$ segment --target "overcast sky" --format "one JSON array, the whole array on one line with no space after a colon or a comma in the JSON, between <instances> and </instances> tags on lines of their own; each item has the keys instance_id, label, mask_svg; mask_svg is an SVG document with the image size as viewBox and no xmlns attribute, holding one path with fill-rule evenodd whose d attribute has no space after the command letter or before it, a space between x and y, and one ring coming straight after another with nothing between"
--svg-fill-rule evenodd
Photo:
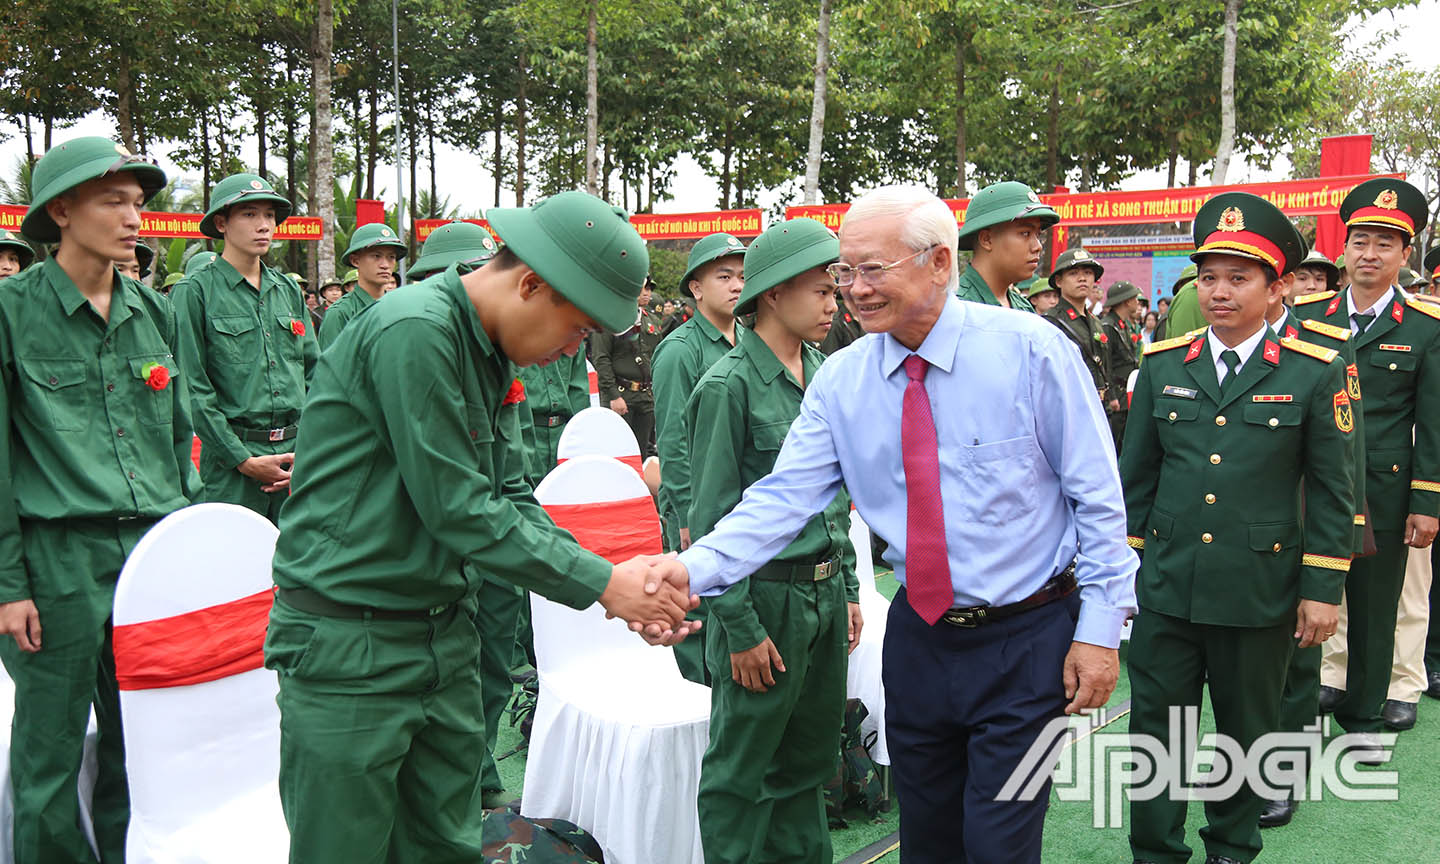
<instances>
[{"instance_id":1,"label":"overcast sky","mask_svg":"<svg viewBox=\"0 0 1440 864\"><path fill-rule=\"evenodd\" d=\"M1440 0L1422 0L1416 5L1351 22L1351 30L1346 39L1348 52L1370 43L1376 36L1398 26L1402 31L1388 51L1405 56L1413 65L1428 69L1440 64L1440 52L1435 51L1435 38L1440 32ZM446 183L440 192L467 213L493 204L493 180L483 156L470 155L437 142L437 173ZM685 156L678 165L677 177L671 188L673 199L655 205L658 212L684 212L709 210L718 207L719 185L702 171L693 160ZM1291 166L1281 157L1271 171L1261 171L1243 162L1232 163L1231 182L1254 182L1286 178ZM118 136L112 122L97 112L68 129L56 132L56 141L83 135ZM0 144L0 169L7 174L25 147L22 130L0 126L11 136ZM1165 186L1165 172L1148 170L1121 182L1121 189L1151 189ZM384 186L387 202L394 203L395 169L394 164L377 168L377 186ZM163 168L174 177L180 170L163 152L156 154ZM767 209L775 205L782 194L761 195L760 206ZM256 141L247 141L245 159L254 165ZM418 178L422 185L428 185L428 166L422 162ZM513 205L513 189L505 188L501 204ZM185 172L187 179L198 185L198 172Z\"/></svg>"}]
</instances>

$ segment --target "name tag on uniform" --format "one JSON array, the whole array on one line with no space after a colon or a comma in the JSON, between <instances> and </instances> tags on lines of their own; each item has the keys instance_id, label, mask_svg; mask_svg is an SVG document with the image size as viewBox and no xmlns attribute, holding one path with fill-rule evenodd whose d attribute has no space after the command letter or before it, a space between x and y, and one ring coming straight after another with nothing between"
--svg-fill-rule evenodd
<instances>
[{"instance_id":1,"label":"name tag on uniform","mask_svg":"<svg viewBox=\"0 0 1440 864\"><path fill-rule=\"evenodd\" d=\"M1286 402L1293 402L1293 396L1288 394L1258 394L1252 396L1252 401L1259 403Z\"/></svg>"},{"instance_id":2,"label":"name tag on uniform","mask_svg":"<svg viewBox=\"0 0 1440 864\"><path fill-rule=\"evenodd\" d=\"M1163 389L1163 395L1171 396L1175 396L1188 399L1196 399L1198 394L1198 390L1172 385L1166 385Z\"/></svg>"},{"instance_id":3,"label":"name tag on uniform","mask_svg":"<svg viewBox=\"0 0 1440 864\"><path fill-rule=\"evenodd\" d=\"M1381 343L1377 346L1379 350L1395 351L1400 352L1409 352L1412 350L1410 345L1406 345Z\"/></svg>"}]
</instances>

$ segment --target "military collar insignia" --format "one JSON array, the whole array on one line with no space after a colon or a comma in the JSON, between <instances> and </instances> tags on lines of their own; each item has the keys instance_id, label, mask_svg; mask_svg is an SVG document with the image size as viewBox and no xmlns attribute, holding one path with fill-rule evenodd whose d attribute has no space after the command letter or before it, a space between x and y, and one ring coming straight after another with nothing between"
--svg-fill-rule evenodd
<instances>
[{"instance_id":1,"label":"military collar insignia","mask_svg":"<svg viewBox=\"0 0 1440 864\"><path fill-rule=\"evenodd\" d=\"M1066 313L1069 319L1073 321L1078 319L1078 315L1074 308L1067 308Z\"/></svg>"},{"instance_id":2,"label":"military collar insignia","mask_svg":"<svg viewBox=\"0 0 1440 864\"><path fill-rule=\"evenodd\" d=\"M1275 342L1267 339L1264 344L1263 353L1264 360L1274 365L1278 365L1279 361L1280 353L1279 345Z\"/></svg>"},{"instance_id":3,"label":"military collar insignia","mask_svg":"<svg viewBox=\"0 0 1440 864\"><path fill-rule=\"evenodd\" d=\"M1225 232L1239 232L1244 231L1246 226L1243 212L1237 207L1230 207L1223 211L1217 224L1217 230Z\"/></svg>"},{"instance_id":4,"label":"military collar insignia","mask_svg":"<svg viewBox=\"0 0 1440 864\"><path fill-rule=\"evenodd\" d=\"M1403 323L1403 305L1398 298L1393 302L1392 306L1391 317L1398 323Z\"/></svg>"},{"instance_id":5,"label":"military collar insignia","mask_svg":"<svg viewBox=\"0 0 1440 864\"><path fill-rule=\"evenodd\" d=\"M1341 304L1343 294L1337 293L1336 294L1327 308L1326 313L1327 316L1335 314L1338 310Z\"/></svg>"},{"instance_id":6,"label":"military collar insignia","mask_svg":"<svg viewBox=\"0 0 1440 864\"><path fill-rule=\"evenodd\" d=\"M1188 399L1196 399L1198 394L1198 390L1172 385L1167 385L1163 388L1162 395L1171 396Z\"/></svg>"},{"instance_id":7,"label":"military collar insignia","mask_svg":"<svg viewBox=\"0 0 1440 864\"><path fill-rule=\"evenodd\" d=\"M1186 356L1184 362L1188 363L1193 361L1199 357L1203 350L1205 343L1205 339L1197 339L1191 344Z\"/></svg>"},{"instance_id":8,"label":"military collar insignia","mask_svg":"<svg viewBox=\"0 0 1440 864\"><path fill-rule=\"evenodd\" d=\"M1285 338L1298 338L1298 330L1292 325L1287 324L1285 330Z\"/></svg>"},{"instance_id":9,"label":"military collar insignia","mask_svg":"<svg viewBox=\"0 0 1440 864\"><path fill-rule=\"evenodd\" d=\"M1383 209L1391 210L1398 209L1398 195L1394 189L1385 188L1377 197L1374 201L1374 205Z\"/></svg>"}]
</instances>

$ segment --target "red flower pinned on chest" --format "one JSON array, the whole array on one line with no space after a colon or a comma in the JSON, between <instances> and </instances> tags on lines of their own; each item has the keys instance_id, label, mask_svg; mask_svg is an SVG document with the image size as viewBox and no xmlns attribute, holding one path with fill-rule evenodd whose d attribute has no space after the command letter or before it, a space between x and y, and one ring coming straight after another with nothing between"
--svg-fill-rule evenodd
<instances>
[{"instance_id":1,"label":"red flower pinned on chest","mask_svg":"<svg viewBox=\"0 0 1440 864\"><path fill-rule=\"evenodd\" d=\"M1132 333L1130 336L1132 343L1139 343L1141 339L1141 333Z\"/></svg>"},{"instance_id":2,"label":"red flower pinned on chest","mask_svg":"<svg viewBox=\"0 0 1440 864\"><path fill-rule=\"evenodd\" d=\"M1108 344L1108 335L1102 332L1102 333L1097 334L1096 339L1102 344Z\"/></svg>"},{"instance_id":3,"label":"red flower pinned on chest","mask_svg":"<svg viewBox=\"0 0 1440 864\"><path fill-rule=\"evenodd\" d=\"M526 397L523 383L518 378L513 381L502 402L502 406L516 404L525 401Z\"/></svg>"},{"instance_id":4,"label":"red flower pinned on chest","mask_svg":"<svg viewBox=\"0 0 1440 864\"><path fill-rule=\"evenodd\" d=\"M142 377L146 386L155 391L165 390L170 381L170 372L164 364L158 363L150 363L141 369Z\"/></svg>"},{"instance_id":5,"label":"red flower pinned on chest","mask_svg":"<svg viewBox=\"0 0 1440 864\"><path fill-rule=\"evenodd\" d=\"M305 325L302 321L298 320L292 320L290 324L290 329L293 334L298 337L305 335L306 329Z\"/></svg>"}]
</instances>

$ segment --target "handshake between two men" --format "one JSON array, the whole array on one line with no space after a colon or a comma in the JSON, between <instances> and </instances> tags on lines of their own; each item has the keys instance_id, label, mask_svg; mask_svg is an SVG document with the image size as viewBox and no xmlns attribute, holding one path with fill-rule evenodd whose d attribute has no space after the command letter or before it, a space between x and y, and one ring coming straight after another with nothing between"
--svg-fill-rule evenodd
<instances>
[{"instance_id":1,"label":"handshake between two men","mask_svg":"<svg viewBox=\"0 0 1440 864\"><path fill-rule=\"evenodd\" d=\"M610 618L619 618L627 622L629 628L651 645L674 646L701 628L701 621L685 621L686 614L699 606L699 597L690 593L688 571L671 553L663 556L642 555L613 566L610 580L598 601Z\"/></svg>"}]
</instances>

